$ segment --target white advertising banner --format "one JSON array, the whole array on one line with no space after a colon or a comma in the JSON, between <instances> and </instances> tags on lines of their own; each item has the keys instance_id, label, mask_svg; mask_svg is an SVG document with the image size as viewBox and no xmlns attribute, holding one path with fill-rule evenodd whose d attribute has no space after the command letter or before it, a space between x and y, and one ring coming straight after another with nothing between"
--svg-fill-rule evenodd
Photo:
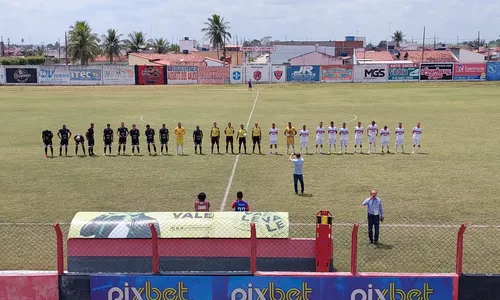
<instances>
[{"instance_id":1,"label":"white advertising banner","mask_svg":"<svg viewBox=\"0 0 500 300\"><path fill-rule=\"evenodd\" d=\"M269 64L247 64L245 67L245 79L246 81L250 80L254 83L270 83L270 75L271 65Z\"/></svg>"},{"instance_id":2,"label":"white advertising banner","mask_svg":"<svg viewBox=\"0 0 500 300\"><path fill-rule=\"evenodd\" d=\"M231 67L230 70L230 83L233 84L242 84L243 82L243 68L241 67Z\"/></svg>"},{"instance_id":3,"label":"white advertising banner","mask_svg":"<svg viewBox=\"0 0 500 300\"><path fill-rule=\"evenodd\" d=\"M285 83L286 81L286 66L282 65L273 65L271 71L271 82L274 83Z\"/></svg>"},{"instance_id":4,"label":"white advertising banner","mask_svg":"<svg viewBox=\"0 0 500 300\"><path fill-rule=\"evenodd\" d=\"M70 81L69 66L39 66L38 73L38 81L40 85L70 85Z\"/></svg>"},{"instance_id":5,"label":"white advertising banner","mask_svg":"<svg viewBox=\"0 0 500 300\"><path fill-rule=\"evenodd\" d=\"M372 64L368 65L354 65L354 82L388 82L388 70L386 64Z\"/></svg>"},{"instance_id":6,"label":"white advertising banner","mask_svg":"<svg viewBox=\"0 0 500 300\"><path fill-rule=\"evenodd\" d=\"M5 85L6 83L5 68L4 66L0 66L0 85Z\"/></svg>"},{"instance_id":7,"label":"white advertising banner","mask_svg":"<svg viewBox=\"0 0 500 300\"><path fill-rule=\"evenodd\" d=\"M104 65L102 73L103 75L103 85L135 85L135 77L134 66L124 66L108 65Z\"/></svg>"},{"instance_id":8,"label":"white advertising banner","mask_svg":"<svg viewBox=\"0 0 500 300\"><path fill-rule=\"evenodd\" d=\"M70 79L71 85L102 85L103 81L102 70L102 66L69 66Z\"/></svg>"}]
</instances>

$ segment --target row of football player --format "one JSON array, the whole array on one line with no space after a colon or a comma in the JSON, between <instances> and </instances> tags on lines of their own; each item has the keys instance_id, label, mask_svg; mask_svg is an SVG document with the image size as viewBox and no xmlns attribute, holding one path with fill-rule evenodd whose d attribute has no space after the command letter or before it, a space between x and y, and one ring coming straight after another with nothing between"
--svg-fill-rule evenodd
<instances>
[{"instance_id":1,"label":"row of football player","mask_svg":"<svg viewBox=\"0 0 500 300\"><path fill-rule=\"evenodd\" d=\"M316 153L318 149L322 152L325 132L328 132L329 154L333 145L335 153L336 149L337 134L340 135L341 152L347 152L349 130L344 122L340 130L335 127L332 120L327 130L323 126L322 121L316 129ZM368 154L372 149L376 152L376 137L380 134L381 138L382 152L386 149L389 154L389 139L390 131L386 125L379 131L378 126L374 120L367 130L367 134L369 138L369 145ZM300 139L301 153L304 148L308 152L309 131L305 124L298 133L289 121L284 133L287 138L287 154L292 147L292 152L295 152L295 136L299 133ZM120 129L118 127L119 143L118 154L119 156L123 145L123 154L126 149L126 140L129 134L132 138L132 152L139 151L139 139L140 133L135 124L129 132L122 121ZM64 147L67 155L68 142L72 134L70 130L64 125L58 132L58 136L61 140L60 147L60 156ZM113 131L108 123L103 132L104 150L104 156L108 147L111 155L111 145L113 141ZM257 144L260 154L261 150L260 144L262 137L262 132L257 121L252 129L253 153ZM183 155L184 137L186 132L179 121L175 131L178 155L180 147ZM362 153L362 137L364 133L364 128L359 121L354 130L355 136L355 143L354 152L356 153L358 145ZM210 133L213 154L215 144L219 153L219 141L221 133L215 121ZM164 149L168 152L169 131L164 123L159 134L161 142L161 155ZM419 122L412 130L413 138L413 154L417 146L420 153L420 137L423 132ZM395 130L396 140L396 153L399 145L404 153L404 129L401 122ZM242 123L236 134L240 152L242 144L246 154L246 140L247 132ZM146 135L149 154L152 146L156 155L156 148L154 139L155 130L146 124ZM226 154L230 144L233 154L233 139L235 131L229 122L224 132L226 136ZM269 130L271 155L273 144L277 154L278 131L274 122ZM197 125L193 137L196 154L198 146L201 154L202 148L203 131ZM43 130L42 139L45 145L46 156L48 147L53 154L52 142L53 133L49 130ZM94 155L93 148L95 142L94 137L94 124L92 123L86 134L90 155ZM77 134L74 138L77 146L75 151L78 155L78 145L81 145L85 155L84 143L85 139L82 134Z\"/></svg>"}]
</instances>

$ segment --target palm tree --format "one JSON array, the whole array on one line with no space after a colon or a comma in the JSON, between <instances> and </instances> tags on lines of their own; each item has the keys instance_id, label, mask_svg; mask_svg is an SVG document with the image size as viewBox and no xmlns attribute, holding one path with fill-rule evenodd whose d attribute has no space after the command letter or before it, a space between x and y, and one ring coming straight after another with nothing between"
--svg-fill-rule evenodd
<instances>
[{"instance_id":1,"label":"palm tree","mask_svg":"<svg viewBox=\"0 0 500 300\"><path fill-rule=\"evenodd\" d=\"M115 29L108 29L106 35L102 35L102 47L104 55L107 57L110 63L113 63L113 58L116 57L120 56L121 52L122 45L122 41L121 40L122 34L118 34L117 30Z\"/></svg>"},{"instance_id":2,"label":"palm tree","mask_svg":"<svg viewBox=\"0 0 500 300\"><path fill-rule=\"evenodd\" d=\"M129 37L125 42L128 50L133 53L136 53L146 48L147 48L148 45L150 41L146 39L146 34L141 31L138 32L134 31L127 36Z\"/></svg>"},{"instance_id":3,"label":"palm tree","mask_svg":"<svg viewBox=\"0 0 500 300\"><path fill-rule=\"evenodd\" d=\"M397 46L398 47L399 47L401 42L403 41L405 35L404 35L402 31L399 30L395 32L394 33L392 37L393 41L395 41Z\"/></svg>"},{"instance_id":4,"label":"palm tree","mask_svg":"<svg viewBox=\"0 0 500 300\"><path fill-rule=\"evenodd\" d=\"M85 21L76 21L74 25L70 27L68 38L68 55L71 61L75 62L79 61L81 65L87 65L89 61L93 61L98 54L100 53L100 49L98 44L100 40L96 34L92 33L92 30L89 24Z\"/></svg>"},{"instance_id":5,"label":"palm tree","mask_svg":"<svg viewBox=\"0 0 500 300\"><path fill-rule=\"evenodd\" d=\"M231 38L231 34L227 31L230 29L229 22L227 22L217 14L214 14L203 24L207 26L201 30L205 33L205 38L209 39L211 43L217 50L217 57L220 57L219 52L222 47L224 50L224 57L225 55L225 41Z\"/></svg>"},{"instance_id":6,"label":"palm tree","mask_svg":"<svg viewBox=\"0 0 500 300\"><path fill-rule=\"evenodd\" d=\"M151 47L153 48L154 52L159 54L163 54L167 53L169 49L169 45L168 41L162 38L158 39L155 39L152 43Z\"/></svg>"}]
</instances>

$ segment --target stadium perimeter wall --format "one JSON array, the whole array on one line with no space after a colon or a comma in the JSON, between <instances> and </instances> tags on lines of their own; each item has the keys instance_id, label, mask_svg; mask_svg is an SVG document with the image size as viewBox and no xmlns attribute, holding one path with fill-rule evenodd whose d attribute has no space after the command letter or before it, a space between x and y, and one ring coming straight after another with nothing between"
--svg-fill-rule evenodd
<instances>
[{"instance_id":1,"label":"stadium perimeter wall","mask_svg":"<svg viewBox=\"0 0 500 300\"><path fill-rule=\"evenodd\" d=\"M88 85L160 85L171 84L175 85L188 84L243 84L250 80L254 83L284 83L289 82L312 83L320 82L325 83L374 82L465 81L500 81L500 62L476 63L453 63L445 62L439 63L403 64L396 62L389 64L356 65L310 66L295 66L264 64L249 64L235 67L223 66L122 66L114 65L68 66L63 65L51 66L0 66L0 85L73 85L77 86Z\"/></svg>"}]
</instances>

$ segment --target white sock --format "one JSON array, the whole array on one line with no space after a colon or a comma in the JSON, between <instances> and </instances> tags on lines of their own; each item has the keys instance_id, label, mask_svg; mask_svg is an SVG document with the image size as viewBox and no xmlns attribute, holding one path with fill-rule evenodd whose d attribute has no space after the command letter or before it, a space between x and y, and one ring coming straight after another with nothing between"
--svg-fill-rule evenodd
<instances>
[{"instance_id":1,"label":"white sock","mask_svg":"<svg viewBox=\"0 0 500 300\"><path fill-rule=\"evenodd\" d=\"M372 151L377 152L376 147L374 144L373 148L374 150Z\"/></svg>"},{"instance_id":2,"label":"white sock","mask_svg":"<svg viewBox=\"0 0 500 300\"><path fill-rule=\"evenodd\" d=\"M404 152L404 147L405 146L401 145L402 152Z\"/></svg>"}]
</instances>

